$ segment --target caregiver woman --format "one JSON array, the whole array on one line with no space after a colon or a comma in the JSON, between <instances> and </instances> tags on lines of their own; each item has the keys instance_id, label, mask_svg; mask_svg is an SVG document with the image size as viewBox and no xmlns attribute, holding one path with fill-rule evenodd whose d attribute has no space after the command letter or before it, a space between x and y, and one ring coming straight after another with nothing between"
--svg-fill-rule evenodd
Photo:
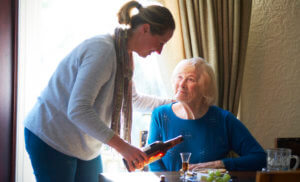
<instances>
[{"instance_id":1,"label":"caregiver woman","mask_svg":"<svg viewBox=\"0 0 300 182\"><path fill-rule=\"evenodd\" d=\"M153 52L161 53L164 45L172 36L175 28L174 20L169 10L164 7L156 5L142 7L137 1L130 1L120 9L118 15L119 23L127 25L127 29L116 28L114 35L100 35L86 40L77 47L61 61L46 87L38 99L35 105L25 120L25 138L26 148L30 157L37 182L78 182L97 182L100 169L100 149L102 144L109 145L122 155L128 162L130 170L134 170L134 166L139 166L148 159L145 153L125 141L130 141L132 105L132 101L142 107L147 108L164 104L166 100L140 96L132 99L132 82L133 68L132 51L145 58ZM135 8L139 10L137 14L130 16L130 11ZM120 122L121 113L124 121ZM123 140L119 135L124 133Z\"/></svg>"}]
</instances>

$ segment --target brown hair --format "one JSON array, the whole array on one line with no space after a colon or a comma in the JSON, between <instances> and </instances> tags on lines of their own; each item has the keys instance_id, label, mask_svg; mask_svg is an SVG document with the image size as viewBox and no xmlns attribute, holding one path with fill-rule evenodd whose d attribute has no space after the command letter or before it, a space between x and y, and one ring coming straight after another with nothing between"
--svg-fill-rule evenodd
<instances>
[{"instance_id":1,"label":"brown hair","mask_svg":"<svg viewBox=\"0 0 300 182\"><path fill-rule=\"evenodd\" d=\"M133 30L138 26L142 24L149 24L151 33L154 34L162 35L168 31L169 30L174 30L175 28L175 22L171 13L168 9L162 6L157 5L153 5L146 7L142 7L142 6L139 2L135 1L129 1L128 3L124 4L121 8L118 13L118 20L120 24L130 25L130 29L128 30ZM138 13L134 15L131 18L130 13L133 8L137 8L138 9Z\"/></svg>"}]
</instances>

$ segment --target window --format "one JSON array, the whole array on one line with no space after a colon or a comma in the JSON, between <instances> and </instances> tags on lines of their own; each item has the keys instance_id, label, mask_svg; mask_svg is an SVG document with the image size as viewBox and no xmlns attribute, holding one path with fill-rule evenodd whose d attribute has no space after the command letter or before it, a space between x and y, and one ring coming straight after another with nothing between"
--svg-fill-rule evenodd
<instances>
[{"instance_id":1,"label":"window","mask_svg":"<svg viewBox=\"0 0 300 182\"><path fill-rule=\"evenodd\" d=\"M18 97L17 158L16 181L21 182L30 182L35 181L29 158L24 146L24 130L23 121L26 115L31 109L40 93L45 86L60 60L77 45L83 40L98 34L112 32L117 23L116 14L120 5L124 4L125 0L105 1L105 7L103 1L95 0L35 0L25 1L20 1L19 49L19 70ZM159 74L156 63L156 55L152 55L145 60L135 55L135 64L136 70L134 78L138 92L159 95L167 95L160 89L164 87L159 81ZM102 155L104 166L104 171L124 169L123 165L118 154L104 145ZM146 113L134 113L133 130L133 144L139 146L138 138L140 130L147 130L149 125L149 115ZM144 3L153 3L153 1L145 0Z\"/></svg>"}]
</instances>

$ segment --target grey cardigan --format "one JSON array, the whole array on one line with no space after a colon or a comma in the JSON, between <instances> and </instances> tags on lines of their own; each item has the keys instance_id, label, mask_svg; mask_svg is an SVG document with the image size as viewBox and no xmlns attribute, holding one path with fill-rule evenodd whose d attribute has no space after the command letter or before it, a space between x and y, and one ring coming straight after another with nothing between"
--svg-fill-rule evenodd
<instances>
[{"instance_id":1,"label":"grey cardigan","mask_svg":"<svg viewBox=\"0 0 300 182\"><path fill-rule=\"evenodd\" d=\"M115 133L109 127L111 120L113 95L115 82L116 66L116 55L112 36L107 34L91 38L83 42L61 61L51 78L47 86L43 91L33 108L27 116L24 123L26 128L28 129L53 148L67 155L75 157L84 160L89 160L94 158L99 154L102 143L107 143ZM133 86L133 101L135 106L143 110L150 110L159 105L168 103L171 101L144 95L138 95Z\"/></svg>"}]
</instances>

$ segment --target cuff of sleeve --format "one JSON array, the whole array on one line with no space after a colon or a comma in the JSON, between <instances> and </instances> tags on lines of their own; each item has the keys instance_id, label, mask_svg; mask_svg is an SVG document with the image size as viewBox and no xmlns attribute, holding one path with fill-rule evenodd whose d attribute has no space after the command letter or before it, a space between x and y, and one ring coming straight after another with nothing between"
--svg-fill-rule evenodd
<instances>
[{"instance_id":1,"label":"cuff of sleeve","mask_svg":"<svg viewBox=\"0 0 300 182\"><path fill-rule=\"evenodd\" d=\"M235 165L234 164L230 158L225 158L227 159L223 159L222 161L227 171L228 170L231 171L229 170L234 170L235 169Z\"/></svg>"},{"instance_id":2,"label":"cuff of sleeve","mask_svg":"<svg viewBox=\"0 0 300 182\"><path fill-rule=\"evenodd\" d=\"M115 133L110 129L109 129L106 134L106 137L99 140L106 144L111 140Z\"/></svg>"},{"instance_id":3,"label":"cuff of sleeve","mask_svg":"<svg viewBox=\"0 0 300 182\"><path fill-rule=\"evenodd\" d=\"M163 104L168 104L173 102L173 99L165 99L165 103Z\"/></svg>"}]
</instances>

